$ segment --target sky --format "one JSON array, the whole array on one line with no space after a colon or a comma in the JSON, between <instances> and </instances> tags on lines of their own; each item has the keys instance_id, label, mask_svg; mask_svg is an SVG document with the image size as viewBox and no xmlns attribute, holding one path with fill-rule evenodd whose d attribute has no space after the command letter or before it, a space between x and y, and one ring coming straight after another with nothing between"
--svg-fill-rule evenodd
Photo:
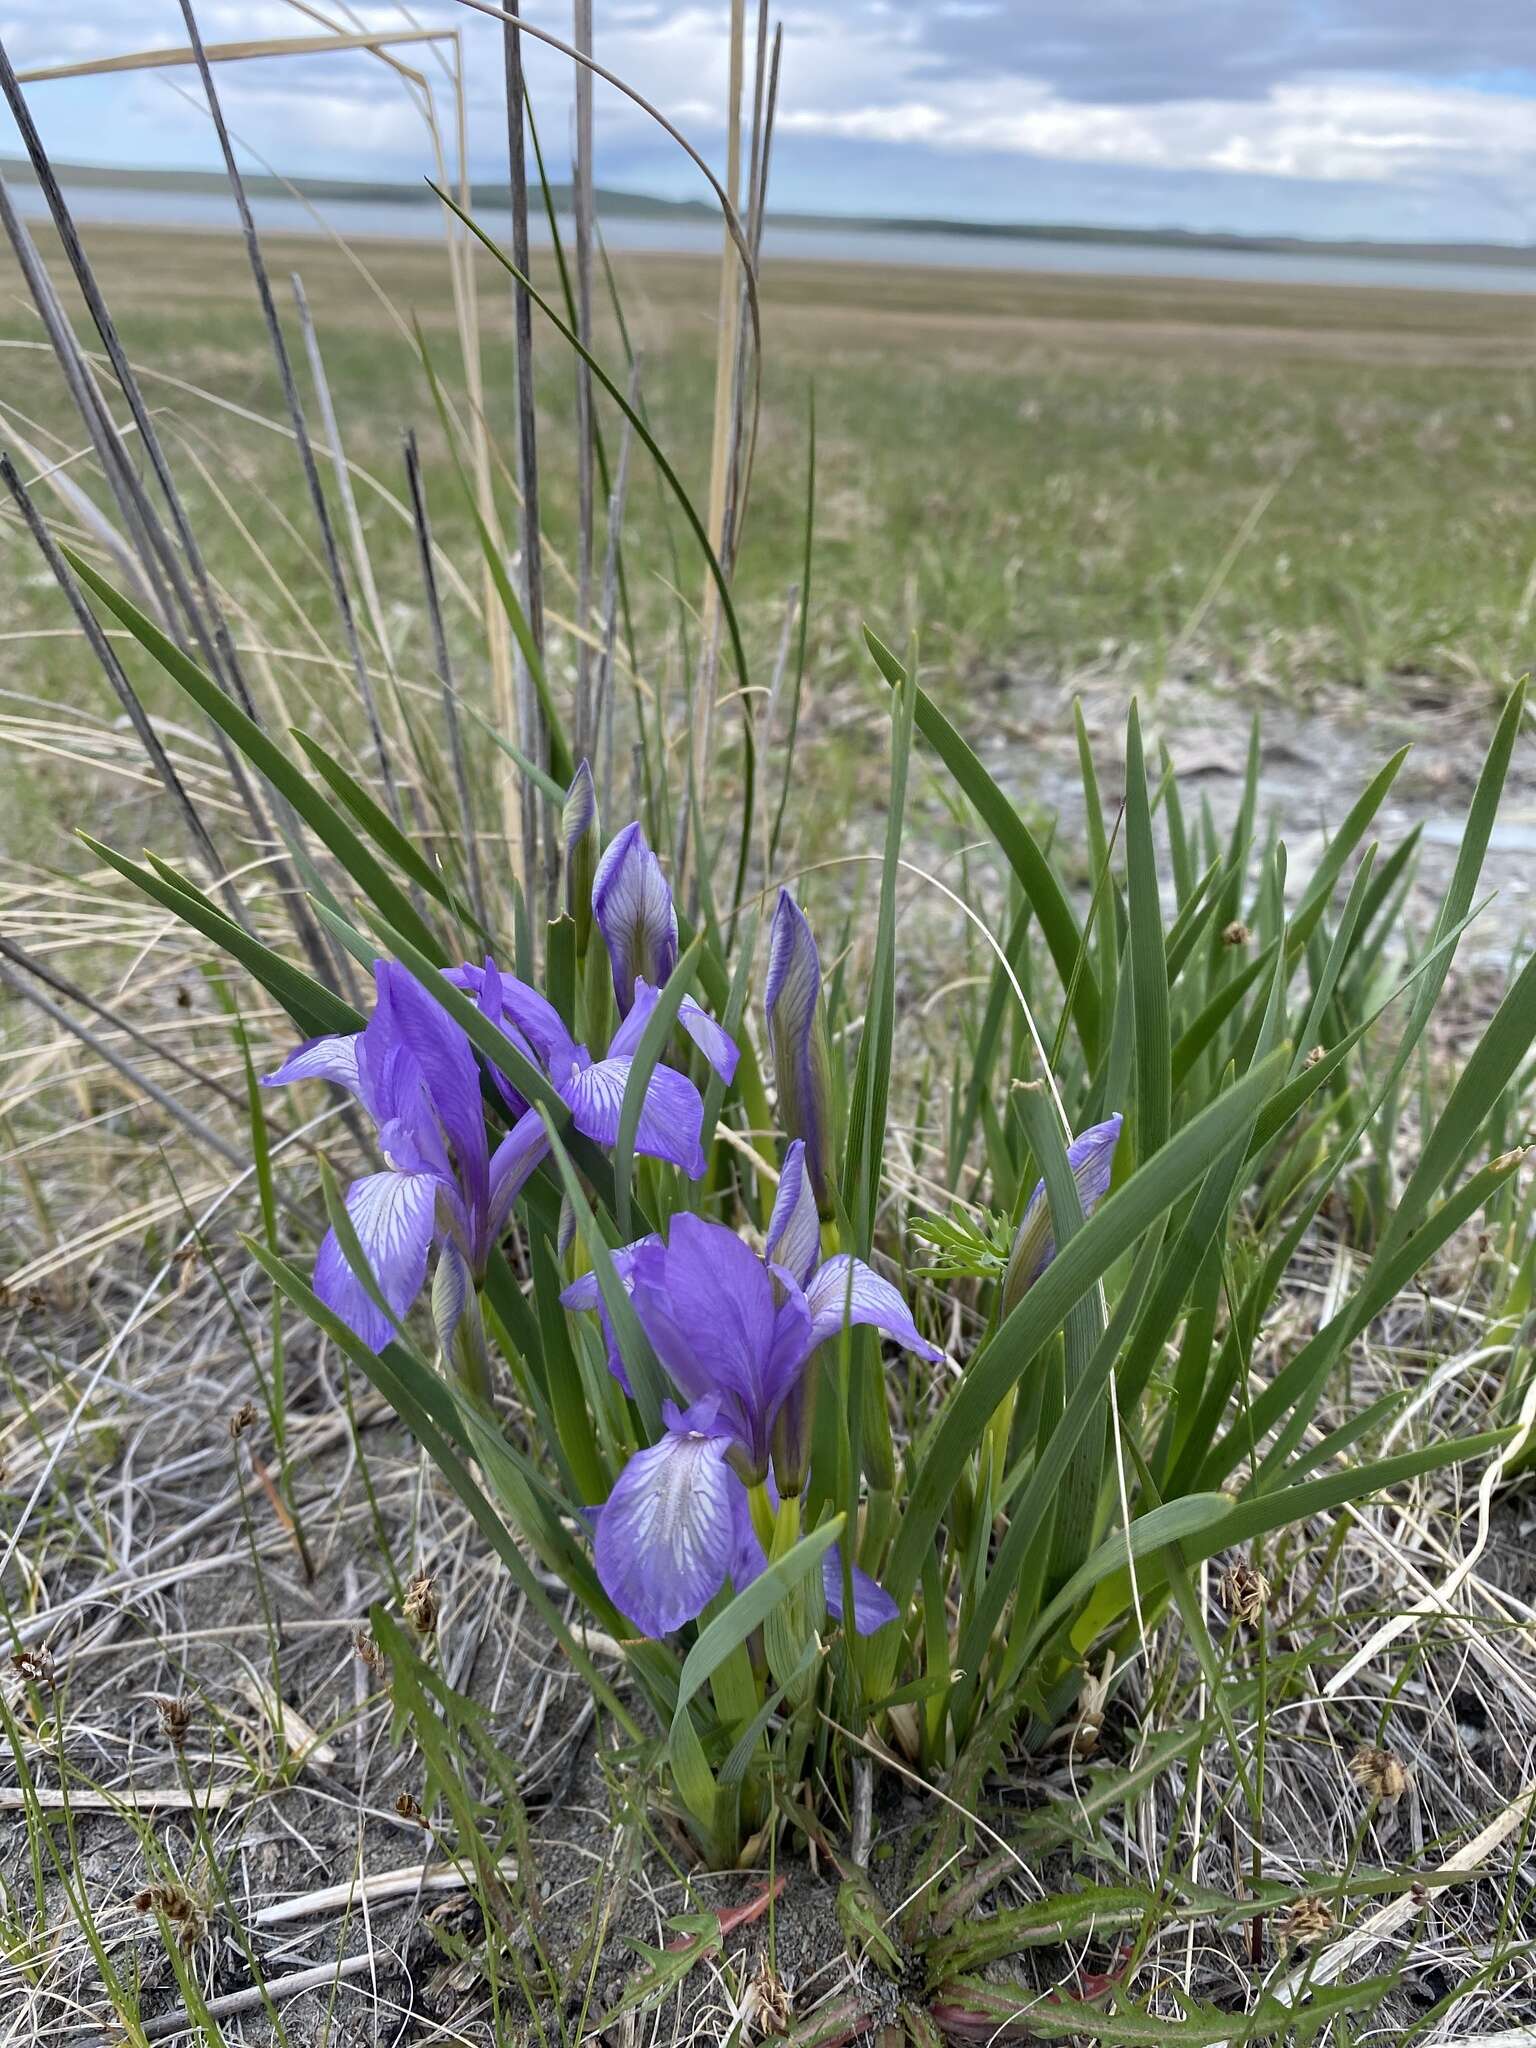
<instances>
[{"instance_id":1,"label":"sky","mask_svg":"<svg viewBox=\"0 0 1536 2048\"><path fill-rule=\"evenodd\" d=\"M1536 242L1536 0L785 0L783 61L770 202L784 209L1390 239ZM251 155L287 173L412 180L433 168L425 126L399 71L368 50L223 64L218 75L227 118ZM729 0L594 0L596 58L655 103L717 169L723 169ZM215 166L215 139L189 70L166 68L31 86L31 107L56 158L118 165ZM185 42L179 0L0 0L0 38L21 71ZM672 197L706 197L701 177L662 130L611 88L596 86L597 176L603 184ZM460 33L472 168L482 177L505 176L505 125L499 28L457 0L417 0L410 21ZM404 28L403 7L324 0L198 0L197 19L207 43L319 35L319 24ZM572 91L571 62L545 49L528 58L535 110L556 177L569 161ZM393 57L434 79L441 116L452 125L444 42L398 44ZM528 21L569 36L570 0L524 0ZM0 111L0 155L18 146Z\"/></svg>"}]
</instances>

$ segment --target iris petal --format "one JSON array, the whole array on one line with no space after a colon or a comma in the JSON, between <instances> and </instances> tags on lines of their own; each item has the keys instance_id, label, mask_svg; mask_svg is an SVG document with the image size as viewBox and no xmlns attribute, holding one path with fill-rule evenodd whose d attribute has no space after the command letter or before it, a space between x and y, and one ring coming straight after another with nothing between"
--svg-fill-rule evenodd
<instances>
[{"instance_id":1,"label":"iris petal","mask_svg":"<svg viewBox=\"0 0 1536 2048\"><path fill-rule=\"evenodd\" d=\"M632 1057L638 1050L644 1030L659 1000L659 990L643 979L637 978L632 991L631 1004L609 1044L607 1058Z\"/></svg>"},{"instance_id":2,"label":"iris petal","mask_svg":"<svg viewBox=\"0 0 1536 2048\"><path fill-rule=\"evenodd\" d=\"M348 1191L345 1209L379 1289L397 1317L402 1317L421 1290L434 1229L440 1181L430 1174L384 1172L360 1178ZM379 1350L394 1336L391 1322L371 1300L362 1281L353 1270L333 1230L322 1241L314 1269L314 1291L370 1349Z\"/></svg>"},{"instance_id":3,"label":"iris petal","mask_svg":"<svg viewBox=\"0 0 1536 2048\"><path fill-rule=\"evenodd\" d=\"M294 1049L274 1072L263 1077L262 1086L274 1086L307 1079L323 1079L344 1087L355 1095L359 1089L357 1046L358 1033L317 1037L306 1041Z\"/></svg>"},{"instance_id":4,"label":"iris petal","mask_svg":"<svg viewBox=\"0 0 1536 2048\"><path fill-rule=\"evenodd\" d=\"M899 1612L896 1602L874 1578L856 1566L851 1571L855 1631L860 1635L869 1635L896 1618ZM840 1620L844 1614L844 1584L840 1547L834 1545L824 1557L822 1567L824 1596L829 1611Z\"/></svg>"},{"instance_id":5,"label":"iris petal","mask_svg":"<svg viewBox=\"0 0 1536 2048\"><path fill-rule=\"evenodd\" d=\"M490 1160L486 1236L486 1250L500 1236L513 1203L548 1151L548 1140L542 1118L536 1109L528 1109L497 1146Z\"/></svg>"},{"instance_id":6,"label":"iris petal","mask_svg":"<svg viewBox=\"0 0 1536 2048\"><path fill-rule=\"evenodd\" d=\"M477 1068L468 1038L443 1007L407 970L390 962L386 970L392 1027L418 1069L430 1105L453 1147L454 1158L471 1212L483 1211L487 1195L487 1141Z\"/></svg>"},{"instance_id":7,"label":"iris petal","mask_svg":"<svg viewBox=\"0 0 1536 2048\"><path fill-rule=\"evenodd\" d=\"M806 1169L804 1141L797 1139L787 1148L767 1234L765 1255L769 1262L786 1268L804 1287L815 1267L820 1253L820 1223L813 1189Z\"/></svg>"},{"instance_id":8,"label":"iris petal","mask_svg":"<svg viewBox=\"0 0 1536 2048\"><path fill-rule=\"evenodd\" d=\"M811 1308L813 1341L819 1343L838 1333L846 1323L871 1325L883 1331L909 1350L934 1363L944 1354L922 1338L900 1292L860 1260L839 1254L823 1263L806 1284L806 1298Z\"/></svg>"},{"instance_id":9,"label":"iris petal","mask_svg":"<svg viewBox=\"0 0 1536 2048\"><path fill-rule=\"evenodd\" d=\"M608 1367L626 1394L633 1392L595 1272L589 1270L567 1286L559 1297L563 1306L572 1311L593 1311L598 1313L606 1344ZM661 1239L653 1233L627 1246L613 1249L610 1254L616 1276L627 1293L631 1291L633 1270L638 1256L645 1248L661 1245Z\"/></svg>"},{"instance_id":10,"label":"iris petal","mask_svg":"<svg viewBox=\"0 0 1536 2048\"><path fill-rule=\"evenodd\" d=\"M663 1636L695 1618L722 1587L736 1553L736 1534L733 1492L741 1486L725 1462L726 1438L676 1425L658 1444L631 1457L597 1519L595 1558L599 1578L613 1603L649 1636Z\"/></svg>"},{"instance_id":11,"label":"iris petal","mask_svg":"<svg viewBox=\"0 0 1536 2048\"><path fill-rule=\"evenodd\" d=\"M830 1070L821 1000L821 970L818 952L808 922L788 891L781 888L771 930L765 1008L781 1121L787 1133L804 1141L807 1167L821 1211L830 1213L831 1183L829 1123Z\"/></svg>"},{"instance_id":12,"label":"iris petal","mask_svg":"<svg viewBox=\"0 0 1536 2048\"><path fill-rule=\"evenodd\" d=\"M704 1055L711 1068L727 1086L733 1081L739 1059L739 1048L722 1026L692 998L685 996L679 1007L678 1020L682 1028Z\"/></svg>"},{"instance_id":13,"label":"iris petal","mask_svg":"<svg viewBox=\"0 0 1536 2048\"><path fill-rule=\"evenodd\" d=\"M811 1347L811 1317L804 1297L789 1275L776 1279L743 1241L725 1227L685 1213L674 1218L667 1244L640 1251L633 1267L632 1297L642 1325L675 1384L692 1399L712 1394L730 1397L732 1421L749 1453L766 1461L767 1439L776 1412L803 1369Z\"/></svg>"},{"instance_id":14,"label":"iris petal","mask_svg":"<svg viewBox=\"0 0 1536 2048\"><path fill-rule=\"evenodd\" d=\"M635 1152L673 1163L694 1180L703 1175L706 1165L700 1141L703 1115L703 1102L692 1082L675 1070L660 1065L653 1070L646 1087L635 1139ZM569 1106L578 1131L609 1148L617 1142L624 1095L632 1065L630 1057L604 1059L570 1073L560 1091Z\"/></svg>"}]
</instances>

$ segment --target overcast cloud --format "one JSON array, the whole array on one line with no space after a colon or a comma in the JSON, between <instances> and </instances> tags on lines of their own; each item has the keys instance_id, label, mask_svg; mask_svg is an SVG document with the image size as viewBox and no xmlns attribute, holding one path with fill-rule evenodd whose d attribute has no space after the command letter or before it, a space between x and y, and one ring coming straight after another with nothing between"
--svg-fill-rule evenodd
<instances>
[{"instance_id":1,"label":"overcast cloud","mask_svg":"<svg viewBox=\"0 0 1536 2048\"><path fill-rule=\"evenodd\" d=\"M1415 238L1536 239L1536 6L1520 0L942 0L789 0L774 197L784 207ZM432 167L420 120L398 75L366 51L228 65L221 76L229 119L253 149L285 171L413 178ZM209 164L215 160L206 114L187 102L190 73L169 71L36 85L32 104L57 155L120 164ZM711 159L720 155L728 5L596 0L597 55L675 118ZM0 0L0 33L19 68L50 65L184 40L177 0ZM599 88L599 175L608 183L682 196L701 189L687 163L626 101ZM495 175L504 160L497 29L452 0L421 0L415 20L462 30L475 168ZM315 24L282 0L202 0L198 17L208 41L312 34ZM550 153L565 155L571 66L546 51L529 64ZM529 19L568 34L570 6L530 0ZM404 24L392 5L353 9L371 27ZM442 79L433 49L418 44L397 54Z\"/></svg>"}]
</instances>

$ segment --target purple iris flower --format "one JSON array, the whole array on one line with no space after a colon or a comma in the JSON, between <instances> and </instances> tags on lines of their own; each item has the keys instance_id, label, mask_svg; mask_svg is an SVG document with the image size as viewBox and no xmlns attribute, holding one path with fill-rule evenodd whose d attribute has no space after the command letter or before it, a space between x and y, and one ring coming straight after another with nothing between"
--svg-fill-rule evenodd
<instances>
[{"instance_id":1,"label":"purple iris flower","mask_svg":"<svg viewBox=\"0 0 1536 2048\"><path fill-rule=\"evenodd\" d=\"M312 1040L291 1054L266 1085L320 1077L349 1088L376 1122L389 1169L353 1183L346 1209L385 1301L401 1317L422 1289L432 1242L455 1244L478 1283L520 1190L549 1150L543 1120L501 1076L494 1076L514 1125L492 1152L487 1137L478 1063L468 1037L408 971L392 961L376 962L377 1005L363 1033ZM449 971L445 978L474 997L483 1013L546 1075L570 1110L574 1128L601 1145L615 1144L633 1054L656 998L655 990L640 991L602 1060L575 1042L548 999L487 961ZM670 1162L695 1179L703 1173L701 1096L686 1075L658 1064L646 1086L635 1142L637 1152ZM370 1298L331 1231L320 1247L314 1274L316 1293L374 1350L390 1340L391 1324Z\"/></svg>"},{"instance_id":2,"label":"purple iris flower","mask_svg":"<svg viewBox=\"0 0 1536 2048\"><path fill-rule=\"evenodd\" d=\"M830 1060L821 992L822 979L819 955L808 922L788 891L781 888L772 922L765 996L765 1011L781 1121L786 1132L805 1145L806 1165L820 1212L829 1215L832 1204L830 1104Z\"/></svg>"},{"instance_id":3,"label":"purple iris flower","mask_svg":"<svg viewBox=\"0 0 1536 2048\"><path fill-rule=\"evenodd\" d=\"M592 911L610 955L615 995L621 1017L628 1019L644 991L651 999L675 969L678 957L678 924L671 890L638 820L625 827L608 846L598 865L592 891ZM685 996L678 1009L678 1022L727 1085L733 1079L738 1058L736 1043L694 999Z\"/></svg>"},{"instance_id":4,"label":"purple iris flower","mask_svg":"<svg viewBox=\"0 0 1536 2048\"><path fill-rule=\"evenodd\" d=\"M318 1078L343 1086L358 1099L376 1124L388 1168L355 1180L346 1197L346 1211L383 1297L400 1318L423 1287L432 1242L454 1244L473 1273L479 1274L546 1142L537 1118L523 1117L492 1151L489 1146L476 1063L467 1037L409 972L392 961L375 962L376 1005L365 1029L357 1034L316 1038L297 1048L263 1085ZM316 1258L315 1291L370 1348L380 1349L392 1336L392 1326L353 1271L334 1231L328 1231Z\"/></svg>"},{"instance_id":5,"label":"purple iris flower","mask_svg":"<svg viewBox=\"0 0 1536 2048\"><path fill-rule=\"evenodd\" d=\"M874 1324L927 1359L942 1356L920 1336L898 1291L856 1259L820 1259L819 1226L800 1145L787 1157L769 1236L769 1258L760 1258L729 1229L685 1213L674 1218L667 1242L650 1237L613 1255L646 1336L688 1407L663 1404L665 1435L630 1459L596 1520L598 1574L613 1601L649 1635L663 1635L697 1616L729 1578L740 1591L767 1563L751 1523L747 1484L772 1486L768 1466L776 1422L800 1389L817 1347L850 1321ZM895 1617L895 1605L869 1576L855 1570L855 1628L867 1634ZM842 1565L834 1550L824 1562L825 1599L833 1614L842 1614ZM595 1278L586 1274L561 1296L568 1308L602 1308ZM623 1375L609 1327L609 1362Z\"/></svg>"},{"instance_id":6,"label":"purple iris flower","mask_svg":"<svg viewBox=\"0 0 1536 2048\"><path fill-rule=\"evenodd\" d=\"M1056 1248L1043 1178L1034 1189L1014 1241L1004 1282L1003 1310L1008 1313L1056 1255ZM1109 1188L1115 1152L1124 1120L1119 1112L1086 1130L1067 1147L1067 1158L1075 1179L1084 1218L1090 1214Z\"/></svg>"}]
</instances>

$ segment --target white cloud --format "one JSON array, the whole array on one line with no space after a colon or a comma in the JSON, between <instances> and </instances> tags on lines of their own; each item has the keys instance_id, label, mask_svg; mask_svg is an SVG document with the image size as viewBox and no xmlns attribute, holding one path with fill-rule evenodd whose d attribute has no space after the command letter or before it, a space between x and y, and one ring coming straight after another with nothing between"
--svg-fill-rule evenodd
<instances>
[{"instance_id":1,"label":"white cloud","mask_svg":"<svg viewBox=\"0 0 1536 2048\"><path fill-rule=\"evenodd\" d=\"M1462 208L1468 234L1506 233L1536 199L1536 101L1518 90L1535 47L1524 0L1489 0L1458 15L1441 0L1322 0L1306 41L1293 0L1167 0L1158 10L1136 0L923 0L788 0L780 104L781 169L814 162L824 206L845 205L834 166L844 163L854 203L915 209L934 182L922 166L982 157L1081 169L1084 191L1108 192L1103 176L1119 170L1127 200L1145 204L1159 177L1171 193L1203 180L1203 216L1244 224L1244 198L1272 180L1293 191L1298 225L1319 203L1305 188L1355 187L1443 220ZM428 163L422 127L398 76L365 52L224 66L219 86L231 124L266 158L287 169L411 177ZM722 1L597 0L597 53L718 158L727 72L727 11ZM208 123L147 72L81 87L38 86L34 106L57 154L120 162L211 162ZM20 68L184 40L178 0L0 0L0 33ZM482 167L499 165L505 140L499 29L453 0L418 0L411 18L461 31L473 153ZM599 148L631 178L676 191L700 189L633 105L598 86ZM314 19L282 0L198 0L198 19L208 42L315 33ZM572 65L553 51L529 47L527 61L547 154L564 164ZM526 0L529 19L568 36L569 0ZM369 0L353 17L382 28L405 19L390 0ZM419 45L399 54L437 79L443 113L452 105L430 51ZM858 168L876 162L906 181L885 192ZM1382 57L1398 38L1416 75L1398 75ZM1473 67L1511 81L1505 90L1472 90Z\"/></svg>"},{"instance_id":2,"label":"white cloud","mask_svg":"<svg viewBox=\"0 0 1536 2048\"><path fill-rule=\"evenodd\" d=\"M784 132L909 143L950 150L1002 151L1072 162L1108 163L1328 181L1413 182L1447 171L1528 178L1536 164L1536 128L1530 101L1512 95L1323 79L1276 87L1259 101L1192 100L1133 106L1094 105L1059 98L1045 89L992 81L951 80L921 99L894 97L860 105L804 104L785 109L780 121Z\"/></svg>"}]
</instances>

